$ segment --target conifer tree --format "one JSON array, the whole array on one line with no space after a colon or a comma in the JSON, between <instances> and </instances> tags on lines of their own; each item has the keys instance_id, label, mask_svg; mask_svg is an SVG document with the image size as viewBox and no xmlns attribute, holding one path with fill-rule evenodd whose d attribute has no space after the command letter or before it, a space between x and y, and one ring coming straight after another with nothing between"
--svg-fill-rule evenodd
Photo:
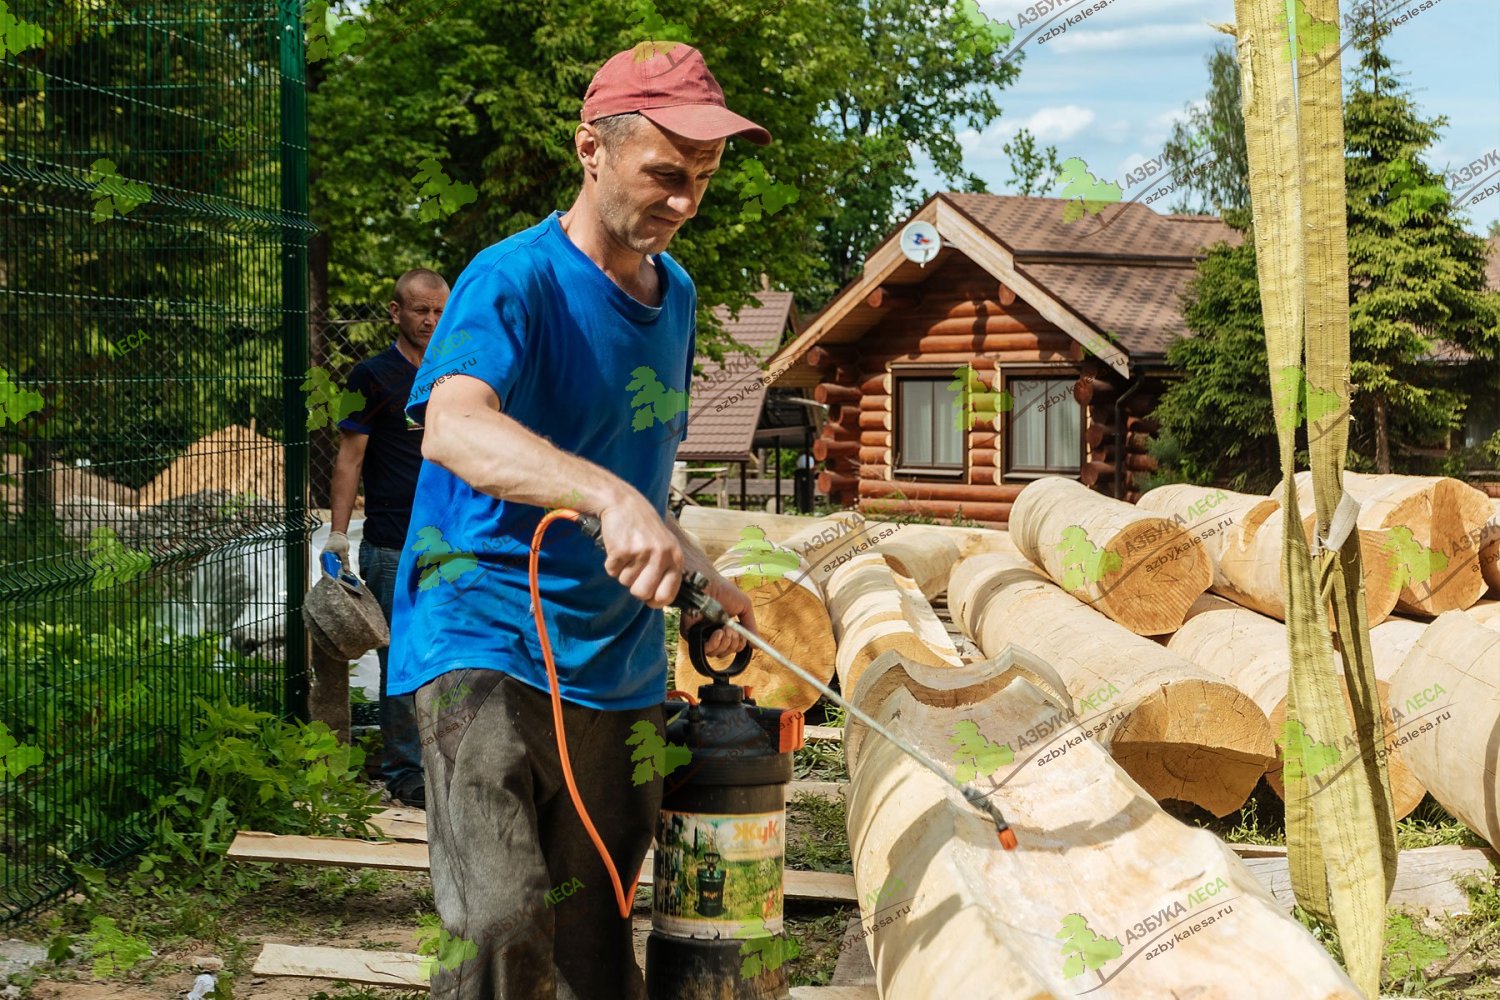
<instances>
[{"instance_id":1,"label":"conifer tree","mask_svg":"<svg viewBox=\"0 0 1500 1000\"><path fill-rule=\"evenodd\" d=\"M1355 26L1358 58L1345 108L1346 171L1351 313L1351 468L1378 471L1435 471L1414 456L1418 449L1446 448L1463 422L1463 411L1474 392L1492 391L1500 352L1500 293L1485 289L1485 241L1467 232L1439 173L1423 162L1422 155L1448 121L1444 118L1423 119L1380 49L1380 38L1390 29L1365 18ZM1245 237L1239 246L1218 245L1200 265L1184 304L1185 322L1195 335L1170 346L1167 360L1186 377L1168 388L1158 408L1163 444L1155 450L1171 477L1195 481L1224 480L1241 489L1266 489L1278 476L1262 320L1249 212L1225 211L1225 221ZM1461 367L1435 362L1431 356L1454 346L1474 359Z\"/></svg>"}]
</instances>

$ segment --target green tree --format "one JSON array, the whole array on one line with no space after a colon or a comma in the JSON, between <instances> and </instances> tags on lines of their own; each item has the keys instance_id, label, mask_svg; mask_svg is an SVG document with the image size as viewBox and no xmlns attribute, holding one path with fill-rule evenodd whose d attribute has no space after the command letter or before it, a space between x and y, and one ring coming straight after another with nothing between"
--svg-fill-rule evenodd
<instances>
[{"instance_id":1,"label":"green tree","mask_svg":"<svg viewBox=\"0 0 1500 1000\"><path fill-rule=\"evenodd\" d=\"M866 253L926 195L916 189L916 156L924 153L951 189L983 190L982 181L965 171L957 131L982 128L1000 114L994 91L1014 81L1020 68L991 58L1003 48L1003 27L975 20L972 0L799 0L781 5L680 0L565 0L544 4L491 0L420 7L391 0L370 0L359 15L366 39L311 66L309 112L312 146L321 153L310 180L313 217L328 240L327 298L337 301L383 301L393 276L412 266L430 265L452 280L478 251L572 202L582 175L571 143L583 95L596 68L611 54L652 38L688 41L702 49L733 108L768 127L776 140L766 148L733 138L697 217L685 225L669 248L698 284L700 348L715 358L723 337L712 307L747 305L764 271L775 286L798 289L802 309L814 309L861 270ZM454 185L471 185L478 197L445 216L423 218L415 177L430 158Z\"/></svg>"},{"instance_id":2,"label":"green tree","mask_svg":"<svg viewBox=\"0 0 1500 1000\"><path fill-rule=\"evenodd\" d=\"M1185 110L1186 120L1175 122L1163 152L1168 165L1166 174L1175 180L1177 196L1171 210L1177 213L1222 213L1226 210L1249 208L1248 164L1243 122L1239 65L1232 47L1218 46L1206 58L1210 84L1203 105L1189 105Z\"/></svg>"},{"instance_id":3,"label":"green tree","mask_svg":"<svg viewBox=\"0 0 1500 1000\"><path fill-rule=\"evenodd\" d=\"M1446 445L1450 432L1461 427L1467 398L1495 376L1500 344L1500 294L1485 289L1485 243L1465 230L1438 173L1421 159L1447 119L1423 120L1409 96L1398 89L1378 43L1383 27L1357 33L1358 68L1345 107L1346 168L1351 315L1351 468L1379 471L1435 472L1420 459L1405 457L1421 448ZM1250 213L1230 208L1223 218L1243 238L1237 247L1219 243L1201 263L1184 301L1184 319L1195 335L1169 346L1168 362L1187 377L1167 388L1156 413L1181 465L1175 471L1190 481L1226 480L1236 489L1264 490L1276 482L1278 465ZM1456 378L1448 367L1432 363L1429 354L1445 342L1467 351L1477 359ZM1316 395L1308 405L1305 386L1298 392L1304 412L1326 409L1326 398ZM1279 389L1298 389L1283 373Z\"/></svg>"},{"instance_id":4,"label":"green tree","mask_svg":"<svg viewBox=\"0 0 1500 1000\"><path fill-rule=\"evenodd\" d=\"M1390 29L1373 22L1355 40L1361 52L1357 82L1345 105L1351 299L1351 377L1357 394L1353 406L1358 446L1380 472L1393 471L1392 444L1440 444L1448 432L1461 429L1466 397L1436 366L1419 360L1445 340L1489 361L1475 368L1492 372L1500 344L1500 294L1486 290L1484 242L1466 231L1438 172L1422 162L1421 153L1435 141L1447 118L1421 119L1411 98L1399 88L1389 60L1379 49L1379 39Z\"/></svg>"},{"instance_id":5,"label":"green tree","mask_svg":"<svg viewBox=\"0 0 1500 1000\"><path fill-rule=\"evenodd\" d=\"M1057 147L1049 145L1038 153L1035 137L1026 128L1022 128L1001 147L1010 159L1013 182L1022 196L1045 195L1061 171L1061 164L1057 157Z\"/></svg>"}]
</instances>

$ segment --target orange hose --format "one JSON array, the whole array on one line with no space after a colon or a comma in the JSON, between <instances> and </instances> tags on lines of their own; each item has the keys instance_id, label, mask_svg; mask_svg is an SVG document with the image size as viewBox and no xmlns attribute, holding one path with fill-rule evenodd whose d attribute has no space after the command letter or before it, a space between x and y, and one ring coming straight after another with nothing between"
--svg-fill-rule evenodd
<instances>
[{"instance_id":1,"label":"orange hose","mask_svg":"<svg viewBox=\"0 0 1500 1000\"><path fill-rule=\"evenodd\" d=\"M529 554L529 584L536 625L549 679L558 751L564 777L575 808L610 876L621 917L628 920L631 913L634 894L627 900L616 868L582 801L575 782L566 745L559 684L543 614L538 581L540 546L542 537L550 522L559 519L577 520L577 511L564 508L545 513L534 533ZM639 870L632 886L639 884Z\"/></svg>"}]
</instances>

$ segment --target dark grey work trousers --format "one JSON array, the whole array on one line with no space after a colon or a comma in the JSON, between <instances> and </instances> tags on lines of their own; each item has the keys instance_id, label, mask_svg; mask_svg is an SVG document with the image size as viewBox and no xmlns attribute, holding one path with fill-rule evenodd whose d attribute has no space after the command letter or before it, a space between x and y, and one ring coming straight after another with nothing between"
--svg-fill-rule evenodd
<instances>
[{"instance_id":1,"label":"dark grey work trousers","mask_svg":"<svg viewBox=\"0 0 1500 1000\"><path fill-rule=\"evenodd\" d=\"M417 713L424 719L422 756L427 788L427 825L435 903L444 931L478 948L473 957L438 963L431 978L432 1000L646 1000L643 975L634 957L630 920L621 919L610 879L568 793L558 756L550 696L494 669L457 669L432 680L416 692ZM662 777L634 786L628 741L634 723L649 720L660 732L664 716L660 705L633 711L601 711L563 701L564 726L575 782L595 827L607 847L629 900L634 896L633 880L652 840L662 794Z\"/></svg>"}]
</instances>

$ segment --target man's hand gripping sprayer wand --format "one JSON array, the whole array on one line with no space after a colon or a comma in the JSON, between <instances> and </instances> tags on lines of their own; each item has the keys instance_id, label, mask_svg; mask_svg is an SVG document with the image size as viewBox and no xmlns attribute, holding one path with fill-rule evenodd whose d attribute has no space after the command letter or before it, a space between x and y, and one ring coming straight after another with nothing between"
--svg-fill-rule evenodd
<instances>
[{"instance_id":1,"label":"man's hand gripping sprayer wand","mask_svg":"<svg viewBox=\"0 0 1500 1000\"><path fill-rule=\"evenodd\" d=\"M1016 849L1017 839L992 797L977 789L963 784L920 751L889 731L849 702L727 615L722 605L707 593L707 580L697 572L684 575L677 595L671 603L681 609L698 613L707 621L736 631L753 646L765 653L879 735L960 792L965 799L994 822L999 842L1005 850ZM555 513L564 516L572 515L582 530L603 548L600 520L592 515L560 510Z\"/></svg>"}]
</instances>

